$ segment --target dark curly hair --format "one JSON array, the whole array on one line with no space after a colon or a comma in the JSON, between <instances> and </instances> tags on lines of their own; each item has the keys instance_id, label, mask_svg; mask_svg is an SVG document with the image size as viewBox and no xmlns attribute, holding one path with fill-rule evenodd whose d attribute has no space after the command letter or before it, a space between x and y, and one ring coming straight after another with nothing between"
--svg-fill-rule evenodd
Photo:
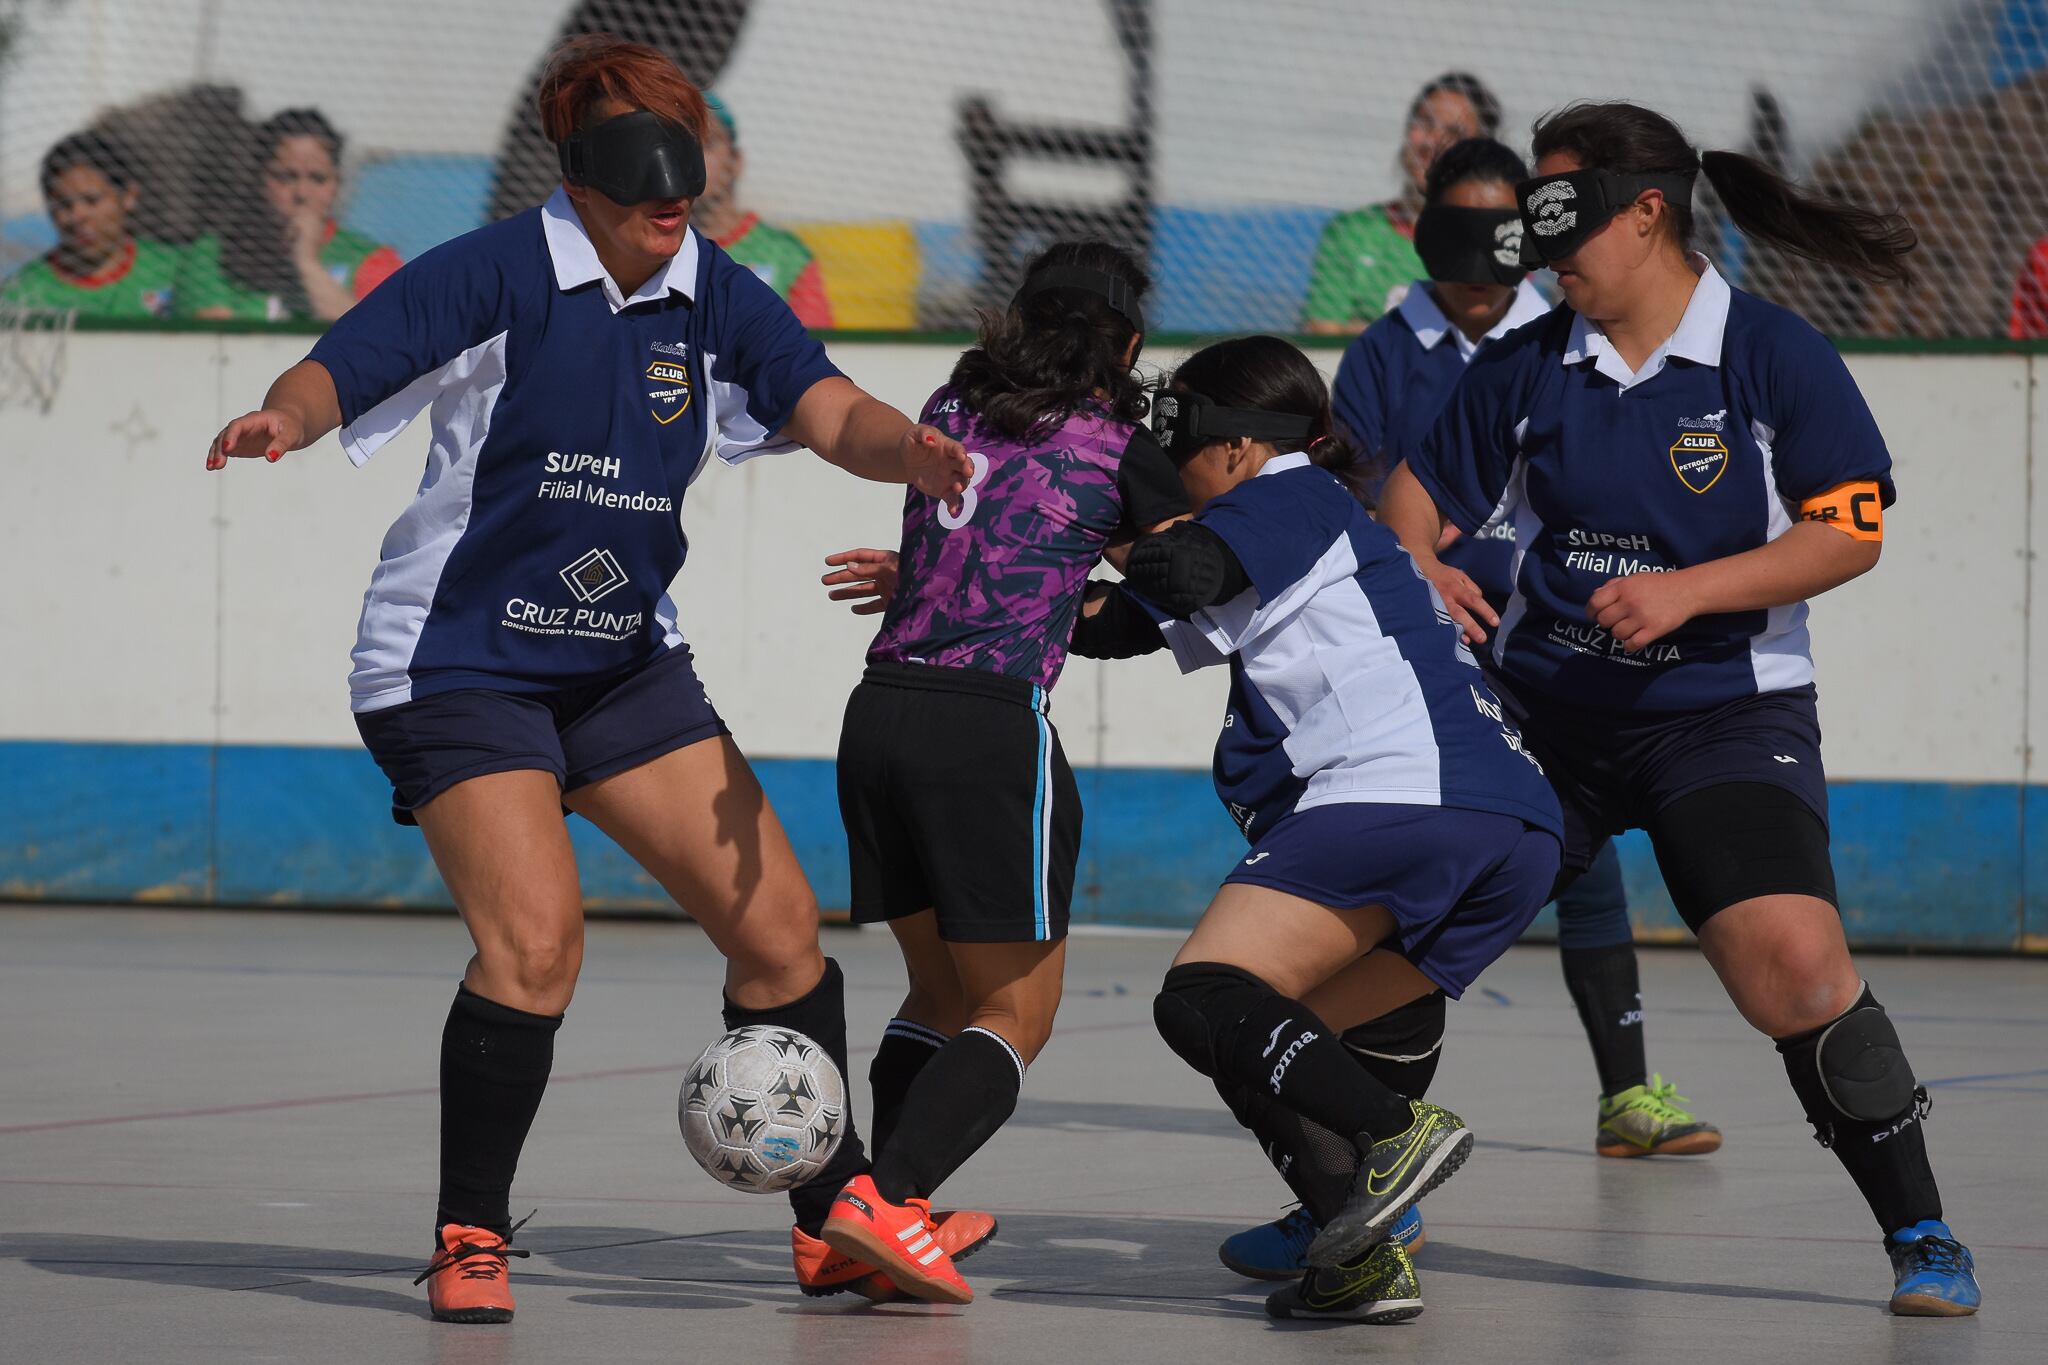
<instances>
[{"instance_id":1,"label":"dark curly hair","mask_svg":"<svg viewBox=\"0 0 2048 1365\"><path fill-rule=\"evenodd\" d=\"M1062 423L1085 406L1096 405L1119 421L1144 421L1148 408L1147 388L1128 363L1135 327L1102 298L1077 291L1055 288L1015 301L1000 314L984 314L978 344L960 356L949 381L965 407L1002 435L1017 440ZM1074 266L1102 272L1121 279L1140 301L1152 282L1130 253L1105 241L1087 240L1056 243L1029 261L1024 278L1048 266Z\"/></svg>"}]
</instances>

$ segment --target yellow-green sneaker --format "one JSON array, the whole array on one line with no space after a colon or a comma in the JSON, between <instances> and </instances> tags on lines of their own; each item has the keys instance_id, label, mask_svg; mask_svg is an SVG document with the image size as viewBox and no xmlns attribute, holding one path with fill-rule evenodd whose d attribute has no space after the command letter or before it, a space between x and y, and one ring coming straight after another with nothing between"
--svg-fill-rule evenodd
<instances>
[{"instance_id":1,"label":"yellow-green sneaker","mask_svg":"<svg viewBox=\"0 0 2048 1365\"><path fill-rule=\"evenodd\" d=\"M1646 1085L1638 1085L1601 1099L1599 1124L1596 1133L1596 1151L1600 1156L1621 1158L1654 1155L1703 1155L1719 1150L1723 1137L1716 1127L1697 1118L1684 1107L1689 1102L1657 1074Z\"/></svg>"},{"instance_id":2,"label":"yellow-green sneaker","mask_svg":"<svg viewBox=\"0 0 2048 1365\"><path fill-rule=\"evenodd\" d=\"M1394 1323L1414 1318L1424 1310L1417 1275L1408 1253L1401 1245L1389 1241L1370 1248L1353 1262L1308 1270L1301 1280L1275 1292L1265 1301L1268 1314L1275 1318L1340 1319L1379 1324Z\"/></svg>"}]
</instances>

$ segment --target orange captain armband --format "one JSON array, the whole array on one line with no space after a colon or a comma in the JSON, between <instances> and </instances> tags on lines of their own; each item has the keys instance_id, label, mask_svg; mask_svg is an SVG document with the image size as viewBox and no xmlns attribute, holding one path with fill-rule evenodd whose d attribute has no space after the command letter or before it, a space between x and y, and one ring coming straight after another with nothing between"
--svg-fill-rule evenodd
<instances>
[{"instance_id":1,"label":"orange captain armband","mask_svg":"<svg viewBox=\"0 0 2048 1365\"><path fill-rule=\"evenodd\" d=\"M1822 522L1858 541L1881 542L1883 538L1883 505L1879 486L1875 480L1860 480L1845 483L1801 502L1798 510L1802 520Z\"/></svg>"}]
</instances>

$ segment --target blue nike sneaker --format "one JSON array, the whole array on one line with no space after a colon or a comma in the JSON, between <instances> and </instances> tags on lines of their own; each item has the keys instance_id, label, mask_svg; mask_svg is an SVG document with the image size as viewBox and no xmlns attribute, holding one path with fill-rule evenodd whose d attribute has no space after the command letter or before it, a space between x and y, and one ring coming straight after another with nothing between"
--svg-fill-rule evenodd
<instances>
[{"instance_id":1,"label":"blue nike sneaker","mask_svg":"<svg viewBox=\"0 0 2048 1365\"><path fill-rule=\"evenodd\" d=\"M1896 1285L1888 1307L1894 1315L1951 1317L1975 1314L1981 1305L1981 1294L1974 1277L1973 1259L1969 1250L1952 1236L1945 1222L1929 1220L1893 1233L1884 1243L1895 1274Z\"/></svg>"},{"instance_id":2,"label":"blue nike sneaker","mask_svg":"<svg viewBox=\"0 0 2048 1365\"><path fill-rule=\"evenodd\" d=\"M1247 1278L1271 1280L1297 1280L1308 1268L1305 1258L1306 1248L1321 1229L1306 1207L1298 1207L1277 1221L1233 1235L1220 1245L1219 1258L1226 1267ZM1398 1220L1388 1239L1413 1254L1421 1249L1426 1240L1419 1208L1412 1208Z\"/></svg>"}]
</instances>

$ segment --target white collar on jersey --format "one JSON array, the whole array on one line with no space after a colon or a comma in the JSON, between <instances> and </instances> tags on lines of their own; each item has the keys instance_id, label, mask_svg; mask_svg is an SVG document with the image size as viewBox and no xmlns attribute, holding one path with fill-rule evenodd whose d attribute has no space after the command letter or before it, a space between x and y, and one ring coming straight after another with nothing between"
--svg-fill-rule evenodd
<instances>
[{"instance_id":1,"label":"white collar on jersey","mask_svg":"<svg viewBox=\"0 0 2048 1365\"><path fill-rule=\"evenodd\" d=\"M1461 356L1469 361L1479 348L1447 319L1424 281L1416 281L1408 289L1397 310L1408 324L1424 351L1433 349L1447 337L1454 338ZM1508 311L1500 322L1486 334L1486 340L1494 340L1548 312L1552 305L1526 276L1517 287Z\"/></svg>"},{"instance_id":2,"label":"white collar on jersey","mask_svg":"<svg viewBox=\"0 0 2048 1365\"><path fill-rule=\"evenodd\" d=\"M1275 474L1294 469L1308 467L1313 463L1307 453L1297 452L1289 452L1276 455L1268 460L1254 477L1260 477L1270 474Z\"/></svg>"},{"instance_id":3,"label":"white collar on jersey","mask_svg":"<svg viewBox=\"0 0 2048 1365\"><path fill-rule=\"evenodd\" d=\"M692 298L699 253L696 230L686 227L681 247L666 267L645 281L630 298L624 297L618 284L607 274L597 255L590 238L565 190L559 185L541 209L544 235L558 288L565 291L596 281L601 282L611 310L615 313L632 304L661 299L673 291Z\"/></svg>"},{"instance_id":4,"label":"white collar on jersey","mask_svg":"<svg viewBox=\"0 0 2048 1365\"><path fill-rule=\"evenodd\" d=\"M1676 329L1667 341L1647 358L1640 370L1631 372L1597 325L1581 315L1575 317L1562 361L1567 367L1594 358L1596 371L1616 381L1624 391L1660 373L1669 357L1680 357L1702 365L1720 366L1724 337L1733 291L1705 256L1693 252L1689 259L1700 279Z\"/></svg>"}]
</instances>

